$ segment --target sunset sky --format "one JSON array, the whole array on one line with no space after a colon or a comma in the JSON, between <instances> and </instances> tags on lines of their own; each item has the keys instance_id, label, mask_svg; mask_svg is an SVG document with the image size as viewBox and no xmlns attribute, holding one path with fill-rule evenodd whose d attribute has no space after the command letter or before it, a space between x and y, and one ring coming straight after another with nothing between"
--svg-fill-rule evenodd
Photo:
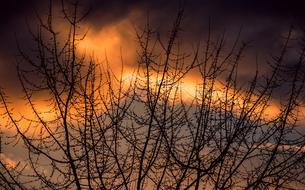
<instances>
[{"instance_id":1,"label":"sunset sky","mask_svg":"<svg viewBox=\"0 0 305 190\"><path fill-rule=\"evenodd\" d=\"M152 1L122 0L115 1L93 0L84 0L79 3L84 10L91 10L79 28L82 33L87 32L86 38L79 44L79 50L101 62L108 60L111 67L114 71L119 71L122 59L126 73L130 73L137 65L137 54L138 46L136 36L136 30L140 31L144 27L148 19L150 24L165 42L168 36L179 7L183 4L185 11L179 35L182 45L182 49L188 54L194 53L194 48L200 43L204 43L207 37L209 22L211 29L212 39L225 33L225 45L228 50L231 46L241 30L240 42L247 42L249 46L242 57L239 73L239 82L250 82L256 67L254 63L258 63L260 73L268 75L269 66L266 62L272 61L272 57L278 55L291 25L295 30L291 37L297 39L301 37L301 31L305 25L305 16L302 0L293 0L286 4L276 0L265 1L261 0L204 0L168 1L156 0ZM49 1L32 0L26 1L10 0L0 6L0 23L1 27L0 34L0 86L6 90L6 94L12 99L19 112L26 112L23 108L24 103L20 100L23 96L17 76L15 67L19 57L17 49L17 41L23 50L29 53L36 47L29 30L35 33L38 24L37 15L44 16L48 14ZM194 77L183 84L191 96L195 94L197 81ZM55 18L59 20L63 17L60 13L61 1L55 0L53 3ZM58 32L64 34L67 30L67 26L62 20L55 24ZM294 64L298 57L293 53L288 56L287 62ZM301 42L297 40L292 40L290 49L294 52L294 45ZM26 68L26 64L21 65Z\"/></svg>"},{"instance_id":2,"label":"sunset sky","mask_svg":"<svg viewBox=\"0 0 305 190\"><path fill-rule=\"evenodd\" d=\"M155 0L151 1L127 0L110 1L98 0L79 1L84 10L90 9L89 15L85 18L80 30L88 32L84 41L80 43L78 48L99 61L103 61L107 58L113 70L120 68L122 55L125 68L131 69L137 66L137 52L136 29L141 30L149 17L149 22L156 32L160 33L161 39L167 38L179 6L184 3L185 13L179 36L183 45L183 51L192 54L195 46L205 41L207 37L209 21L211 26L212 38L220 35L225 31L227 48L230 48L241 30L240 41L249 43L241 62L239 73L240 81L248 82L254 74L255 62L258 62L260 73L265 74L269 67L267 62L272 60L272 56L278 55L291 25L297 29L292 38L298 38L305 23L305 16L302 0L293 0L286 4L276 0L203 0L169 1ZM21 98L20 89L15 68L18 58L17 41L23 49L30 52L35 46L29 30L36 31L38 22L37 15L43 16L47 14L49 1L32 0L26 1L11 0L3 3L0 8L0 23L1 27L0 36L0 87L6 89L8 97ZM68 30L64 23L56 23L60 34ZM52 2L55 9L61 7L61 0L56 0ZM297 56L291 55L288 61L292 63L296 60ZM61 15L54 16L60 19ZM298 40L292 43L299 43Z\"/></svg>"},{"instance_id":3,"label":"sunset sky","mask_svg":"<svg viewBox=\"0 0 305 190\"><path fill-rule=\"evenodd\" d=\"M208 22L211 21L212 29L216 34L226 30L227 40L229 44L236 36L241 27L242 31L241 39L246 42L250 42L250 47L241 67L245 69L240 73L246 77L254 69L248 65L253 65L255 57L258 57L261 69L264 70L266 64L266 60L278 52L283 38L291 25L298 28L304 26L305 18L305 13L302 0L293 0L288 3L283 3L277 0L226 0L187 0L185 3L185 16L182 24L183 32L182 30L183 41L186 46L191 47L206 37ZM135 60L135 52L136 48L134 26L141 27L146 22L148 14L152 26L165 38L176 14L179 1L172 0L168 1L156 0L152 1L122 0L115 1L93 0L89 0L80 2L86 7L90 7L90 13L84 21L84 28L89 30L88 36L82 47L89 51L94 51L94 55L98 57L106 53L108 58L114 59L120 55L117 50L121 47L123 56L129 66L136 65ZM16 37L21 43L23 48L27 49L31 48L32 39L28 32L27 24L32 27L38 22L34 13L45 14L48 6L48 1L34 0L23 1L15 0L1 2L0 10L0 23L1 27L0 36L0 85L14 93L18 93L15 88L18 88L15 69L15 61L17 53L16 48ZM55 1L55 6L59 6L59 1Z\"/></svg>"},{"instance_id":4,"label":"sunset sky","mask_svg":"<svg viewBox=\"0 0 305 190\"><path fill-rule=\"evenodd\" d=\"M279 55L289 31L292 27L291 42L288 46L288 53L284 63L292 66L297 62L302 38L304 39L305 23L305 5L304 0L292 0L284 2L277 0L165 0L80 0L80 5L86 10L91 10L80 26L79 33L86 33L86 38L77 45L79 53L84 53L98 62L103 62L107 59L111 68L114 72L120 72L121 65L125 66L124 75L125 79L134 77L131 72L137 68L138 62L139 45L136 36L136 31L140 31L148 21L150 25L160 36L161 40L167 40L178 10L179 6L183 6L185 11L178 37L183 51L190 55L194 54L195 47L204 44L208 35L209 27L213 39L225 34L225 47L224 52L229 51L240 32L240 42L249 44L240 60L238 75L238 81L247 84L254 76L257 63L260 74L267 76L270 69L270 63L274 57ZM21 115L29 116L34 113L27 113L31 109L26 108L16 70L16 63L21 59L17 49L17 44L30 55L34 55L35 43L29 31L36 32L38 23L37 14L43 18L48 14L49 0L12 0L0 2L0 88L4 89L14 110ZM197 94L198 75L186 77L181 86L183 90L185 100L192 99ZM58 21L64 17L60 14L61 0L53 0L55 25L55 29L62 34L67 33L68 28L66 23ZM280 113L281 91L279 90L270 102L269 108L265 110L270 118ZM8 164L15 165L15 156L21 154L23 149L19 146L12 148L12 144L6 147L7 154L2 156ZM301 122L305 124L305 108L301 106L300 110ZM0 119L0 127L10 133L13 128L5 128L5 121ZM217 81L215 86L219 89L224 89L224 81ZM217 98L224 96L223 92L215 90L213 94ZM39 108L49 110L48 105L41 104ZM26 68L29 66L23 63L22 67ZM245 96L241 90L240 98ZM157 81L158 77L152 76ZM2 107L0 102L0 112Z\"/></svg>"},{"instance_id":5,"label":"sunset sky","mask_svg":"<svg viewBox=\"0 0 305 190\"><path fill-rule=\"evenodd\" d=\"M80 5L86 10L90 10L89 14L81 25L80 32L87 32L87 36L79 45L79 50L99 61L103 62L107 58L111 67L114 71L119 70L122 60L127 73L137 66L137 50L136 30L141 30L148 20L150 24L161 37L166 40L178 10L179 5L183 4L185 12L181 26L182 30L179 34L179 39L182 43L183 51L190 54L194 53L194 47L206 40L210 22L212 38L225 33L225 45L230 48L241 30L240 42L250 43L241 60L238 80L248 82L254 74L256 61L258 64L260 73L268 75L268 61L272 61L272 56L278 55L291 25L295 30L292 35L292 43L291 48L293 52L294 45L299 43L298 39L302 36L300 32L305 25L305 13L302 0L293 0L286 4L276 0L265 1L261 0L204 0L168 1L156 0L152 1L122 0L115 1L93 0L87 1L80 1ZM30 52L35 45L29 31L35 32L38 24L37 15L46 16L49 5L49 1L32 0L26 1L11 0L4 3L0 6L0 23L1 27L0 34L0 86L6 90L7 95L18 103L18 99L22 97L15 67L19 57L17 49L17 41L23 50ZM56 15L56 11L61 7L61 1L56 0L52 2L55 10L55 19L63 19L61 14ZM65 33L68 27L62 22L57 22L56 26L58 33ZM291 53L286 61L293 64L298 57ZM194 90L197 80L193 78L186 83ZM22 65L25 69L28 65Z\"/></svg>"}]
</instances>

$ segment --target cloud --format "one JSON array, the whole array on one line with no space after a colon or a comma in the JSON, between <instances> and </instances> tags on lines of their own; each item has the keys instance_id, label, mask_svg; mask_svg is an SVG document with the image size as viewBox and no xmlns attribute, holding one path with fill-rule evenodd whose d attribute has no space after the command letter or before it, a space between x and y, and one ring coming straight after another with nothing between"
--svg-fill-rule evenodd
<instances>
[{"instance_id":1,"label":"cloud","mask_svg":"<svg viewBox=\"0 0 305 190\"><path fill-rule=\"evenodd\" d=\"M2 153L0 153L0 159L5 166L10 169L14 169L17 165L17 162L11 158L6 155Z\"/></svg>"},{"instance_id":2,"label":"cloud","mask_svg":"<svg viewBox=\"0 0 305 190\"><path fill-rule=\"evenodd\" d=\"M161 35L162 39L166 39L180 4L184 4L185 8L185 16L182 23L181 37L187 51L191 52L191 47L199 41L203 43L207 36L209 20L211 21L212 31L214 39L226 30L226 44L228 49L237 36L238 31L243 27L241 39L247 42L252 42L241 65L243 76L248 76L252 71L256 56L258 56L261 70L266 70L267 66L266 59L270 59L270 54L277 55L282 44L282 40L291 24L300 26L304 23L305 13L302 9L303 1L299 0L292 0L288 3L284 3L274 0L267 1L259 0L254 1L250 0L234 0L230 1L222 0L197 0L179 1L171 0L167 1L157 0L152 1L128 0L109 1L105 0L84 0L79 3L84 7L83 11L89 9L91 10L88 16L84 21L84 26L90 29L85 43L99 52L98 54L107 52L109 59L113 54L116 59L120 56L120 48L129 65L136 65L136 41L134 33L133 26L140 27L144 25L149 17L150 23ZM40 1L36 0L22 1L13 0L7 2L0 9L0 22L2 30L0 32L0 70L1 68L0 86L4 86L13 89L18 88L15 68L15 61L17 53L16 48L15 34L16 34L24 49L29 50L33 49L33 40L28 31L26 22L35 29L37 22L35 18L35 10L42 15L47 14L48 1ZM106 36L110 33L115 34L118 40L115 45L111 45ZM57 8L61 6L61 0L55 0L53 5ZM56 14L57 19L63 17ZM104 42L108 40L108 45Z\"/></svg>"}]
</instances>

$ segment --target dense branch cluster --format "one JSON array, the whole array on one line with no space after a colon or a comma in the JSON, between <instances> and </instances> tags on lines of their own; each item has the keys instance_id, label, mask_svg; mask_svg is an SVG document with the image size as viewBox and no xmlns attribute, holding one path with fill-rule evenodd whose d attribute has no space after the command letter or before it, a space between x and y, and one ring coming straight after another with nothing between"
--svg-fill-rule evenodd
<instances>
[{"instance_id":1,"label":"dense branch cluster","mask_svg":"<svg viewBox=\"0 0 305 190\"><path fill-rule=\"evenodd\" d=\"M16 119L4 91L0 90L1 104L10 125L16 132L16 144L22 143L27 156L22 163L12 166L2 158L0 162L0 188L9 189L296 189L304 187L305 169L305 140L301 111L303 103L305 77L303 68L305 47L302 43L298 49L299 58L293 66L289 67L285 64L292 31L287 34L281 53L270 62L271 68L270 74L262 79L257 69L251 81L247 83L239 81L239 69L244 51L248 46L240 42L239 35L229 51L225 43L225 35L215 36L210 29L204 44L195 49L194 53L187 55L181 51L179 39L183 10L179 10L167 41L163 41L148 23L142 31L136 31L139 48L136 70L124 76L124 67L119 75L113 73L110 63L99 63L78 50L78 45L85 36L80 35L79 28L84 16L79 17L78 10L79 6L75 4L69 9L63 6L64 19L69 25L69 32L65 39L60 38L61 33L55 30L51 5L46 21L40 19L38 30L33 36L36 46L34 51L29 53L19 47L18 74L26 102L33 114L31 118L24 116L21 120ZM279 90L283 93L275 114L269 111L274 105L275 97ZM40 104L47 104L48 110L41 109ZM23 67L24 63L31 66ZM194 78L197 82L190 83Z\"/></svg>"}]
</instances>

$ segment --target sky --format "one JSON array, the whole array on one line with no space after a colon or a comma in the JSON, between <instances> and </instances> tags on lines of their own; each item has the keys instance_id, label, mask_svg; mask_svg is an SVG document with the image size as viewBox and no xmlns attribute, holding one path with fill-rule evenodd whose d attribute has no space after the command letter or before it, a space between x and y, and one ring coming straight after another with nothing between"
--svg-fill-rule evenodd
<instances>
[{"instance_id":1,"label":"sky","mask_svg":"<svg viewBox=\"0 0 305 190\"><path fill-rule=\"evenodd\" d=\"M122 56L125 66L130 68L137 67L137 51L136 30L141 30L148 20L150 24L160 35L162 40L166 40L178 10L179 6L183 6L185 11L179 36L182 40L185 51L191 54L196 45L206 40L209 26L214 37L225 32L226 45L231 46L241 30L240 41L250 43L242 59L239 74L240 80L249 81L254 72L255 64L258 59L259 69L262 74L269 69L267 62L272 60L272 57L278 55L288 32L291 26L295 29L292 42L296 44L300 42L301 32L305 27L305 12L303 8L305 3L301 0L293 0L286 2L275 0L183 0L152 0L117 0L113 1L101 0L80 0L80 4L84 11L91 10L81 25L81 31L87 31L87 35L84 41L80 44L79 48L91 56L103 61L106 56L114 69L120 65ZM48 13L49 1L33 0L23 1L12 0L3 2L0 8L0 87L5 89L9 97L16 98L21 98L20 87L16 71L16 63L19 59L19 54L17 50L17 43L24 50L31 53L35 46L30 30L35 33L38 24L37 15L44 16ZM64 33L67 29L66 25L59 21L56 25L59 32ZM53 0L54 9L61 7L61 0ZM298 57L291 53L288 62L294 63ZM55 11L55 19L61 19L62 15ZM63 0L65 4L70 1ZM291 46L292 52L295 46ZM25 69L28 65L22 65Z\"/></svg>"},{"instance_id":2,"label":"sky","mask_svg":"<svg viewBox=\"0 0 305 190\"><path fill-rule=\"evenodd\" d=\"M85 1L80 1L83 7L90 7L90 12L84 21L84 26L89 29L87 44L82 47L88 49L93 49L95 55L104 54L107 52L108 57L112 57L113 49L120 47L125 54L127 64L134 64L135 54L135 34L132 26L141 27L147 20L147 14L153 27L165 37L166 37L177 12L179 4L184 4L185 10L185 15L182 24L183 31L182 31L184 42L190 47L206 37L209 20L212 28L215 33L225 31L228 41L236 38L238 32L242 27L242 32L241 39L250 43L251 47L242 66L244 75L247 76L248 72L252 72L249 65L253 64L254 57L262 58L260 63L264 71L266 59L277 53L282 41L290 26L300 28L304 25L305 19L305 12L302 5L304 4L302 0L293 0L286 2L275 0L192 0L179 1L171 0L166 1L158 0L150 1L146 0L142 1L138 0L118 0L114 1L98 0L89 0ZM17 93L18 85L15 68L16 56L18 53L16 49L17 39L24 49L30 49L33 44L32 36L29 33L29 28L34 28L37 23L36 14L45 15L48 5L48 1L34 0L23 1L15 0L9 1L3 1L0 10L0 23L1 27L0 34L0 86L12 91L12 93ZM60 0L54 0L55 7L60 5Z\"/></svg>"},{"instance_id":3,"label":"sky","mask_svg":"<svg viewBox=\"0 0 305 190\"><path fill-rule=\"evenodd\" d=\"M91 10L81 24L81 32L87 32L86 38L79 44L79 49L100 61L105 60L106 56L114 70L120 66L122 57L126 68L133 68L137 66L137 49L136 30L140 31L149 19L150 24L165 42L177 13L179 6L183 6L185 11L181 26L179 37L182 41L183 51L192 54L198 43L204 43L207 37L210 24L212 38L221 35L224 31L227 48L231 47L241 30L240 42L248 42L250 47L246 49L240 65L239 76L240 81L250 81L258 61L260 73L267 73L270 68L267 63L272 61L272 57L278 55L290 27L294 28L293 38L300 39L303 28L305 29L305 12L302 8L305 3L301 0L292 0L287 3L276 0L179 0L117 0L113 1L101 0L80 0L80 4L84 11ZM17 49L17 43L24 50L29 53L34 49L35 44L29 31L35 32L38 24L37 14L42 17L48 14L49 1L33 0L23 1L11 0L4 1L0 7L0 87L6 89L7 95L17 101L23 97L16 70L16 63L20 58ZM52 0L56 19L62 19L59 9L62 5L60 0ZM61 33L67 32L67 27L62 21L56 23L57 30ZM293 64L298 57L291 53L288 61ZM300 40L292 40L292 43L298 44ZM66 5L71 1L63 0ZM23 63L22 67L28 67ZM292 52L295 47L291 46Z\"/></svg>"},{"instance_id":4,"label":"sky","mask_svg":"<svg viewBox=\"0 0 305 190\"><path fill-rule=\"evenodd\" d=\"M155 29L165 39L175 18L179 5L183 4L185 8L185 13L181 28L181 34L187 51L192 52L191 48L207 37L209 22L211 25L212 33L216 35L225 31L227 43L232 43L242 28L241 41L249 42L250 46L241 64L240 78L246 80L254 73L255 61L259 59L259 65L262 72L268 69L268 62L273 56L278 54L289 29L292 25L298 31L305 29L305 21L304 0L292 0L288 1L272 0L187 0L183 1L171 0L81 0L82 6L91 10L82 25L89 33L80 48L95 56L99 59L104 59L106 54L114 68L119 64L121 51L126 67L135 67L137 63L135 28L141 28L146 22L148 17L151 24ZM31 50L33 46L33 40L28 28L34 29L37 24L36 13L43 16L48 11L48 0L10 0L1 2L0 9L0 86L6 90L8 96L18 99L22 96L15 68L18 57L17 40L25 50ZM55 0L53 6L60 7L60 0ZM58 28L65 30L65 26L58 22ZM293 35L297 40L300 34L297 32ZM290 62L294 61L296 57L290 56Z\"/></svg>"},{"instance_id":5,"label":"sky","mask_svg":"<svg viewBox=\"0 0 305 190\"><path fill-rule=\"evenodd\" d=\"M105 60L106 56L114 70L121 65L121 55L126 68L132 68L137 66L137 49L136 30L141 30L148 20L150 24L160 35L162 40L166 40L178 10L179 6L183 6L185 11L179 35L186 52L192 54L197 44L206 41L210 24L211 35L215 37L225 33L226 43L230 48L241 30L240 41L249 43L240 65L239 76L241 81L250 81L258 61L260 73L268 72L269 67L268 62L272 61L272 57L278 55L290 28L294 28L292 44L290 50L297 53L293 48L299 44L302 36L300 31L305 30L305 13L302 0L292 0L288 3L276 0L188 0L181 1L171 0L166 1L160 0L117 0L113 1L101 0L79 0L83 11L90 10L88 15L82 22L80 31L87 32L86 38L79 44L79 49L101 61ZM0 7L0 87L5 89L8 96L17 99L23 97L17 75L16 68L16 63L20 58L17 49L17 43L24 50L31 53L35 46L30 30L35 33L38 23L37 15L42 17L48 14L49 1L33 0L23 1L11 0L4 1ZM67 31L66 25L59 21L56 26L60 33ZM53 5L58 11L61 6L61 0L54 0ZM289 57L288 63L295 63L297 56L292 53ZM62 16L55 11L55 18L60 20ZM65 5L70 1L64 0ZM28 67L23 63L22 67Z\"/></svg>"}]
</instances>

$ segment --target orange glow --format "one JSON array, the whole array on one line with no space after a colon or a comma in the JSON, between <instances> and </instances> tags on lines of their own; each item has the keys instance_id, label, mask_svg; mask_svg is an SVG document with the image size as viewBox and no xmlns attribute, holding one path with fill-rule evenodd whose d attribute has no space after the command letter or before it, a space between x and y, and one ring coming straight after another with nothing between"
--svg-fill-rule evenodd
<instances>
[{"instance_id":1,"label":"orange glow","mask_svg":"<svg viewBox=\"0 0 305 190\"><path fill-rule=\"evenodd\" d=\"M181 82L176 84L180 91L180 95L178 94L182 99L186 103L190 103L196 98L200 98L200 95L197 94L200 90L200 84L202 80L200 77L186 76ZM281 112L280 108L280 104L275 100L270 100L268 105L265 108L260 105L256 106L253 112L256 114L262 113L262 118L264 119L271 120L279 116ZM225 101L226 95L225 85L219 81L215 81L212 93L212 102L216 102L222 101L223 102ZM240 110L236 109L239 105L240 108L244 106L244 102L243 102L246 97L246 93L241 91L240 91L233 101L236 106L234 112L236 114L240 114ZM130 71L129 72L125 72L123 78L126 80L134 80L137 78L145 81L143 77L138 76ZM160 82L161 78L153 75L150 77L151 85L152 89L156 88L156 83ZM305 122L303 118L304 118L305 114L305 108L300 107L298 111L299 117L299 122ZM258 97L252 96L250 102L248 102L248 107L251 107ZM232 98L232 94L234 94L234 89L228 89L228 98ZM168 95L173 98L175 92L171 92L173 93ZM219 106L215 103L214 106Z\"/></svg>"},{"instance_id":2,"label":"orange glow","mask_svg":"<svg viewBox=\"0 0 305 190\"><path fill-rule=\"evenodd\" d=\"M6 155L2 153L0 155L0 159L3 163L8 169L12 169L16 167L17 166L17 162L10 158Z\"/></svg>"},{"instance_id":3,"label":"orange glow","mask_svg":"<svg viewBox=\"0 0 305 190\"><path fill-rule=\"evenodd\" d=\"M136 43L134 30L129 19L127 18L114 24L102 27L100 30L90 30L90 26L88 26L89 30L85 38L78 44L78 49L81 53L85 53L103 63L109 64L113 72L117 74L121 71L122 64L124 64L124 67L130 65L135 65L136 57Z\"/></svg>"},{"instance_id":4,"label":"orange glow","mask_svg":"<svg viewBox=\"0 0 305 190\"><path fill-rule=\"evenodd\" d=\"M38 119L31 107L26 100L16 98L12 100L13 104L9 104L8 107L11 111L11 116L15 119L17 126L18 124L18 128L21 132L29 135L38 134L42 127L41 123L35 122L39 120ZM35 109L37 112L40 118L47 123L48 122L52 120L56 117L55 113L51 110L50 103L46 101L40 100L41 101L37 101L33 102L34 104ZM8 125L12 127L8 127L2 126L1 128L2 132L5 132L16 131L16 127L12 124ZM2 123L7 123L5 122L12 123L8 119L4 120L2 118ZM45 97L41 97L39 98L43 98Z\"/></svg>"}]
</instances>

